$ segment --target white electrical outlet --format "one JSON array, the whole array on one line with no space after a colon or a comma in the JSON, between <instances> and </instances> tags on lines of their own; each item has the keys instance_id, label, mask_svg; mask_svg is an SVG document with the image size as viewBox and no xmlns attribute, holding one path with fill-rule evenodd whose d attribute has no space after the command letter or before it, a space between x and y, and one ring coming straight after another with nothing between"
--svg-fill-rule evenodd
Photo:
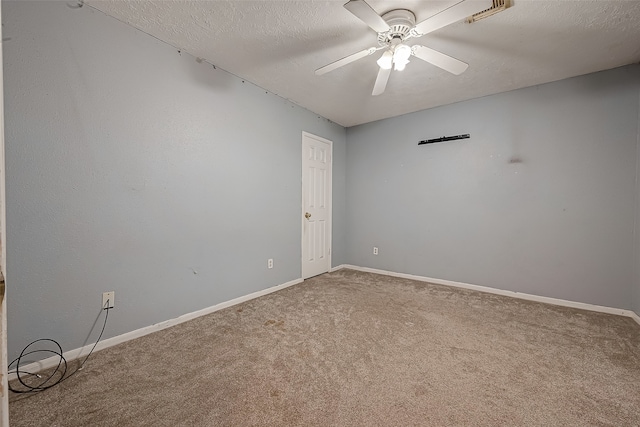
<instances>
[{"instance_id":1,"label":"white electrical outlet","mask_svg":"<svg viewBox=\"0 0 640 427\"><path fill-rule=\"evenodd\" d=\"M102 296L102 307L103 309L114 308L115 296L115 291L112 291L108 292L104 292Z\"/></svg>"},{"instance_id":2,"label":"white electrical outlet","mask_svg":"<svg viewBox=\"0 0 640 427\"><path fill-rule=\"evenodd\" d=\"M378 247L373 247L373 253L374 255L378 255Z\"/></svg>"},{"instance_id":3,"label":"white electrical outlet","mask_svg":"<svg viewBox=\"0 0 640 427\"><path fill-rule=\"evenodd\" d=\"M273 259L268 259L268 268L271 269L273 268Z\"/></svg>"}]
</instances>

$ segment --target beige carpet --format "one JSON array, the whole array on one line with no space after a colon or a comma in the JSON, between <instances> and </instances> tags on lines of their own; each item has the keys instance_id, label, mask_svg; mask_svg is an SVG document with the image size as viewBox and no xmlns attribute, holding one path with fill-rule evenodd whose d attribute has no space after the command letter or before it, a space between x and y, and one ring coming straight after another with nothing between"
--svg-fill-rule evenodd
<instances>
[{"instance_id":1,"label":"beige carpet","mask_svg":"<svg viewBox=\"0 0 640 427\"><path fill-rule=\"evenodd\" d=\"M342 270L305 281L299 285L94 354L81 373L52 389L26 397L12 394L10 406L11 426L493 426L640 426L640 326L629 318L560 307L349 270Z\"/></svg>"}]
</instances>

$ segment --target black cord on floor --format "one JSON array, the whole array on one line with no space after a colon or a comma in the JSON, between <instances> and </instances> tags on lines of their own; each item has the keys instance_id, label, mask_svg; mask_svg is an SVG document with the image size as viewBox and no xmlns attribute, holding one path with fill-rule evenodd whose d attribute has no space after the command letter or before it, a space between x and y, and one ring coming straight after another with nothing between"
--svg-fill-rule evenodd
<instances>
[{"instance_id":1,"label":"black cord on floor","mask_svg":"<svg viewBox=\"0 0 640 427\"><path fill-rule=\"evenodd\" d=\"M15 373L19 382L26 389L14 389L9 383L9 390L15 393L30 393L43 391L61 383L75 374L83 368L86 362L93 352L101 338L104 332L107 322L110 308L105 308L106 312L104 323L99 336L96 342L89 353L84 359L79 367L73 372L65 377L68 368L67 361L64 357L62 349L60 345L57 341L50 339L39 339L32 342L25 347L17 358L12 361L9 365L9 373ZM38 354L42 355L42 353L49 353L60 357L57 367L52 372L36 385L30 385L25 382L26 378L23 378L24 375L40 379L44 376L20 370L20 363L24 357L34 354ZM28 351L31 346L41 342L51 342L57 347L57 351L48 349L34 350ZM106 307L110 306L107 300ZM12 366L16 365L12 372ZM54 381L57 376L59 378Z\"/></svg>"}]
</instances>

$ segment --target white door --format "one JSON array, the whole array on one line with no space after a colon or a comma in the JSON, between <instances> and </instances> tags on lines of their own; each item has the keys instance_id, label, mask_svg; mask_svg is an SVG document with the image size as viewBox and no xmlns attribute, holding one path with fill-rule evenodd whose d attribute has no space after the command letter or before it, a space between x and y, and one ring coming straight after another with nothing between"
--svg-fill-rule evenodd
<instances>
[{"instance_id":1,"label":"white door","mask_svg":"<svg viewBox=\"0 0 640 427\"><path fill-rule=\"evenodd\" d=\"M331 230L332 142L303 131L302 142L302 278L305 279L329 271L331 263Z\"/></svg>"}]
</instances>

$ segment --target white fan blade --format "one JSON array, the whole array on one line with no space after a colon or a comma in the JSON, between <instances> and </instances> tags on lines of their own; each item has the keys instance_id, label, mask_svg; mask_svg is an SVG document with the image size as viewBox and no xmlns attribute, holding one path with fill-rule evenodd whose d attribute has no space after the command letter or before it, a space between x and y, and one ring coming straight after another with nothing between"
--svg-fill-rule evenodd
<instances>
[{"instance_id":1,"label":"white fan blade","mask_svg":"<svg viewBox=\"0 0 640 427\"><path fill-rule=\"evenodd\" d=\"M372 47L359 52L355 53L331 63L316 70L315 73L317 75L322 75L326 73L334 70L357 60L372 54L381 48Z\"/></svg>"},{"instance_id":2,"label":"white fan blade","mask_svg":"<svg viewBox=\"0 0 640 427\"><path fill-rule=\"evenodd\" d=\"M378 33L389 31L390 29L389 25L384 20L372 7L363 0L352 0L344 5L344 7Z\"/></svg>"},{"instance_id":3,"label":"white fan blade","mask_svg":"<svg viewBox=\"0 0 640 427\"><path fill-rule=\"evenodd\" d=\"M454 23L481 11L491 8L493 4L493 0L464 0L417 24L414 28L420 35L424 35L451 24Z\"/></svg>"},{"instance_id":4,"label":"white fan blade","mask_svg":"<svg viewBox=\"0 0 640 427\"><path fill-rule=\"evenodd\" d=\"M374 96L380 95L385 91L388 80L391 73L391 69L386 69L380 68L378 73L372 94Z\"/></svg>"},{"instance_id":5,"label":"white fan blade","mask_svg":"<svg viewBox=\"0 0 640 427\"><path fill-rule=\"evenodd\" d=\"M412 48L412 54L420 59L439 67L453 74L458 75L464 72L468 68L468 64L457 59L427 47L418 45L414 45Z\"/></svg>"}]
</instances>

